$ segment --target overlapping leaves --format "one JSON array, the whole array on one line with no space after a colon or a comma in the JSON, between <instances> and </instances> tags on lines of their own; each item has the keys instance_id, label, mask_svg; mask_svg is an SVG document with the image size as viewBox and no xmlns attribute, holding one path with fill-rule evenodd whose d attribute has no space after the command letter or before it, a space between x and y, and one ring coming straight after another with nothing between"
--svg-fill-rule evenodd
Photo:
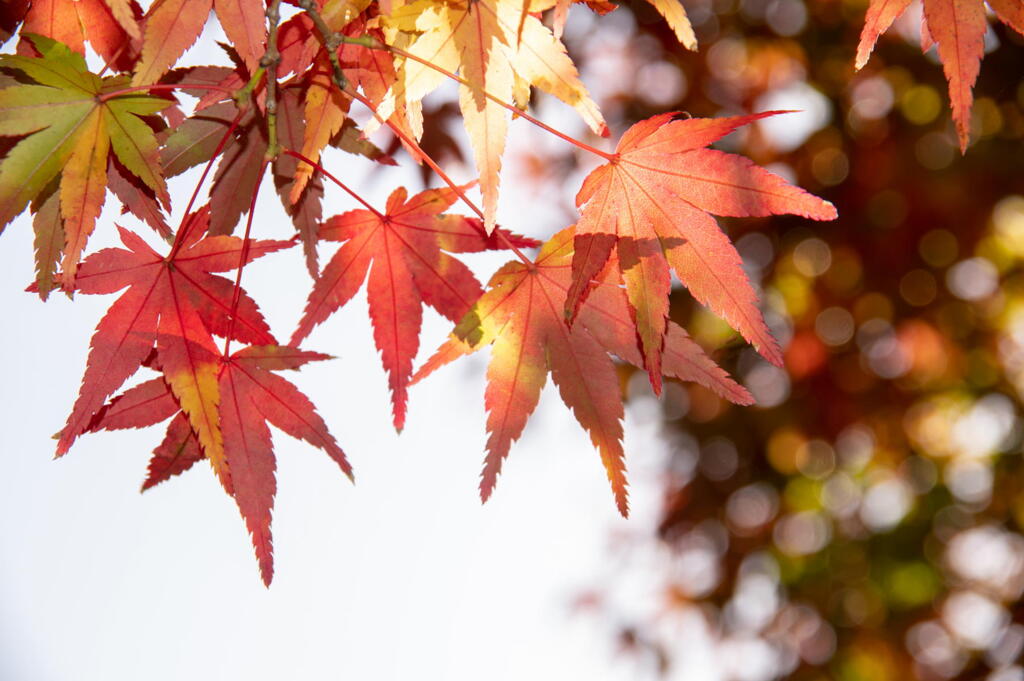
<instances>
[{"instance_id":1,"label":"overlapping leaves","mask_svg":"<svg viewBox=\"0 0 1024 681\"><path fill-rule=\"evenodd\" d=\"M0 67L13 70L33 82L0 89L0 135L23 137L0 162L0 230L22 211L29 202L43 195L52 181L59 176L60 220L48 221L50 231L63 238L61 265L67 286L71 284L86 242L104 203L112 157L160 198L165 207L170 201L158 160L157 139L152 129L141 119L168 107L170 101L136 92L119 93L128 83L123 76L100 78L87 70L84 59L65 46L41 35L32 39L42 57L0 55ZM53 261L44 263L48 273Z\"/></svg>"},{"instance_id":2,"label":"overlapping leaves","mask_svg":"<svg viewBox=\"0 0 1024 681\"><path fill-rule=\"evenodd\" d=\"M487 236L479 220L458 215L440 215L458 199L454 189L426 190L409 199L405 188L397 188L390 197L384 213L368 210L354 210L325 221L320 233L321 239L343 242L315 284L298 327L290 342L297 345L317 325L352 298L368 277L368 299L375 341L388 375L392 396L394 425L400 431L404 425L408 384L418 347L423 305L429 305L452 321L458 321L483 292L471 270L448 253L463 253L505 248L506 242L523 247L538 245L534 240L503 232Z\"/></svg>"},{"instance_id":3,"label":"overlapping leaves","mask_svg":"<svg viewBox=\"0 0 1024 681\"><path fill-rule=\"evenodd\" d=\"M72 287L83 294L108 294L127 288L99 323L91 342L87 367L78 398L57 445L57 455L65 454L76 438L85 430L106 399L143 365L151 353L196 433L199 442L225 488L230 485L230 474L224 460L223 441L218 417L219 393L216 382L221 356L213 340L213 333L246 343L271 344L277 343L255 302L243 290L237 289L238 304L233 303L237 291L232 281L213 273L237 269L241 263L293 245L290 241L255 241L246 246L241 238L206 235L210 214L205 207L189 218L177 243L166 257L159 254L134 233L121 227L120 234L125 248L102 249L85 260Z\"/></svg>"},{"instance_id":4,"label":"overlapping leaves","mask_svg":"<svg viewBox=\"0 0 1024 681\"><path fill-rule=\"evenodd\" d=\"M250 532L264 583L269 585L273 576L271 517L276 486L276 464L268 423L291 435L325 451L351 479L352 471L345 455L308 398L291 383L272 372L298 368L311 361L329 359L326 355L286 346L263 345L247 347L221 359L217 382L220 399L220 422L226 467L231 471L228 491L235 499ZM181 473L206 456L195 430L165 378L155 378L129 389L109 402L92 420L89 431L111 430L152 426L171 418L164 439L153 452L143 490Z\"/></svg>"},{"instance_id":5,"label":"overlapping leaves","mask_svg":"<svg viewBox=\"0 0 1024 681\"><path fill-rule=\"evenodd\" d=\"M236 269L243 263L291 246L292 241L245 241L236 237L208 235L209 211L205 207L187 220L178 241L167 256L159 255L134 233L120 229L125 248L102 249L84 261L73 288L84 294L110 294L126 288L96 327L79 396L58 441L57 454L65 454L78 436L88 431L153 425L173 416L164 442L155 450L145 488L186 469L200 458L208 459L222 485L236 500L250 530L265 583L272 578L270 515L275 491L273 451L265 421L326 451L350 477L351 469L344 454L306 396L271 371L291 369L328 356L278 345L255 302L230 280L213 273ZM106 400L144 365L158 370L162 377L137 385L107 404ZM214 335L252 345L227 357L215 346Z\"/></svg>"},{"instance_id":6,"label":"overlapping leaves","mask_svg":"<svg viewBox=\"0 0 1024 681\"><path fill-rule=\"evenodd\" d=\"M613 264L605 269L585 302L580 305L575 325L566 325L563 312L571 281L574 231L571 227L557 234L544 245L533 267L514 260L498 270L489 282L488 290L457 326L451 337L415 375L416 382L457 358L492 345L485 397L489 438L480 487L482 499L490 497L512 442L519 438L537 403L548 372L557 386L562 398L598 449L621 514L628 515L622 424L623 403L611 355L640 367L644 362L636 344L637 329ZM672 378L695 381L738 404L749 404L752 400L746 390L731 380L677 324L667 323L662 371Z\"/></svg>"},{"instance_id":7,"label":"overlapping leaves","mask_svg":"<svg viewBox=\"0 0 1024 681\"><path fill-rule=\"evenodd\" d=\"M666 314L671 270L700 301L725 318L771 362L780 358L735 251L712 217L794 213L816 219L834 218L834 208L740 157L703 148L758 116L705 120L658 116L630 128L606 164L590 174L577 198L581 220L546 243L535 263L518 250L538 243L494 226L501 164L511 103L525 109L534 86L571 105L596 134L607 129L558 36L569 2L511 0L319 1L280 24L275 49L268 50L264 0L158 0L144 13L134 0L35 0L16 4L0 30L38 31L0 61L0 130L6 152L0 164L0 229L29 206L34 218L38 292L60 285L70 293L119 295L97 326L78 398L58 439L59 456L83 433L169 423L150 460L146 489L206 459L246 521L265 583L273 577L271 525L276 466L268 423L323 450L350 476L349 462L308 398L276 372L328 357L298 348L301 341L367 283L370 320L391 390L394 424L403 427L410 385L440 366L492 344L485 400L489 436L480 493L488 498L511 446L524 429L548 374L601 455L620 512L628 512L617 359L646 369L657 391L663 376L697 382L739 405L752 400ZM415 142L423 133L422 99L450 77L460 82L459 103L474 152L484 199L480 219L446 213L465 188L434 189L412 196L395 189L382 212L367 206L322 221L323 156L330 145L385 162L392 162L364 138L348 113L355 99L374 109L371 125L389 124L415 161L429 160ZM268 166L282 205L303 243L307 268L316 281L289 346L278 343L258 307L238 282L245 264L295 242L230 236L255 201ZM125 208L173 243L163 255L129 229L119 228L123 246L83 255L109 186ZM164 178L215 163L207 206L184 218L176 234L164 220L170 205ZM172 67L201 32L212 9L233 44L227 51L235 66ZM415 376L413 370L425 304L458 324L452 336ZM486 291L455 254L510 248L520 257L495 273ZM688 49L696 44L679 0L650 0ZM88 72L84 59L86 42L105 60L104 77ZM316 255L320 240L342 242L321 273ZM199 98L190 116L177 107L180 92ZM145 366L159 377L123 388ZM554 33L536 14L554 8ZM601 0L588 1L600 13L614 8Z\"/></svg>"},{"instance_id":8,"label":"overlapping leaves","mask_svg":"<svg viewBox=\"0 0 1024 681\"><path fill-rule=\"evenodd\" d=\"M630 312L636 323L645 365L656 393L660 388L662 356L666 335L671 269L697 300L725 319L769 361L781 365L781 353L757 306L757 296L742 269L741 257L711 215L743 217L790 213L818 220L833 220L837 214L833 205L789 184L744 157L704 148L742 125L777 112L749 116L711 119L675 119L675 114L662 114L638 123L624 134L609 162L592 171L575 199L582 212L576 229L572 287L566 303L567 318L574 319L590 291L592 278L602 271L614 252L625 284Z\"/></svg>"},{"instance_id":9,"label":"overlapping leaves","mask_svg":"<svg viewBox=\"0 0 1024 681\"><path fill-rule=\"evenodd\" d=\"M490 97L506 102L515 100L525 107L531 85L555 95L572 106L595 132L606 135L607 127L596 105L591 99L564 47L539 20L530 15L522 16L522 3L517 0L420 0L401 8L387 18L388 27L414 37L405 50L421 60L405 59L399 69L398 80L381 107L380 114L386 117L400 104L407 106L413 130L422 133L421 100L447 78L439 69L457 73L465 80L460 87L460 107L472 144L480 177L486 223L489 230L493 228L497 206L499 176L510 114Z\"/></svg>"}]
</instances>

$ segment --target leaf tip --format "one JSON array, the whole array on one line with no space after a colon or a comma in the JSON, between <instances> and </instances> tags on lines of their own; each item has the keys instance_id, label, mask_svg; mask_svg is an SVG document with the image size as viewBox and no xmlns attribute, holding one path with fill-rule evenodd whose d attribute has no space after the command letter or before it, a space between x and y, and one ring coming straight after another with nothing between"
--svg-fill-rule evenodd
<instances>
[{"instance_id":1,"label":"leaf tip","mask_svg":"<svg viewBox=\"0 0 1024 681\"><path fill-rule=\"evenodd\" d=\"M831 202L823 199L824 209L824 213L826 216L825 220L829 220L829 221L838 219L839 215L836 206Z\"/></svg>"}]
</instances>

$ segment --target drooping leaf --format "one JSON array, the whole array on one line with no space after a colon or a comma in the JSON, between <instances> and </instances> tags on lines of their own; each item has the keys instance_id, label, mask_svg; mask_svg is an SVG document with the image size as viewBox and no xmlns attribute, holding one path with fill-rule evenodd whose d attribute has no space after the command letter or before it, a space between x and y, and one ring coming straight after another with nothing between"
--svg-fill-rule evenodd
<instances>
[{"instance_id":1,"label":"drooping leaf","mask_svg":"<svg viewBox=\"0 0 1024 681\"><path fill-rule=\"evenodd\" d=\"M301 150L302 155L315 162L319 160L321 152L341 129L351 104L351 99L343 94L332 81L330 65L324 55L315 66L304 95L304 118L305 122ZM298 202L302 192L313 173L314 168L307 163L299 163L295 170L294 182L290 191L289 199L292 204Z\"/></svg>"},{"instance_id":2,"label":"drooping leaf","mask_svg":"<svg viewBox=\"0 0 1024 681\"><path fill-rule=\"evenodd\" d=\"M562 315L571 280L574 230L570 228L557 234L543 246L533 268L516 260L507 264L492 277L485 293L462 320L448 340L416 374L414 382L461 356L492 344L485 397L489 438L480 487L481 497L487 501L512 443L519 438L537 402L549 371L564 401L599 451L620 512L626 516L628 509L622 434L623 406L611 354L640 367L644 364L635 344L636 329L614 267L607 267L587 301L581 304L575 325L568 326ZM739 405L752 403L750 395L733 381L676 325L669 321L662 369L669 377L698 382Z\"/></svg>"},{"instance_id":3,"label":"drooping leaf","mask_svg":"<svg viewBox=\"0 0 1024 681\"><path fill-rule=\"evenodd\" d=\"M885 33L898 16L911 4L911 0L873 0L869 6L867 12L857 51L855 66L859 71L867 62L879 36Z\"/></svg>"},{"instance_id":4,"label":"drooping leaf","mask_svg":"<svg viewBox=\"0 0 1024 681\"><path fill-rule=\"evenodd\" d=\"M108 157L110 153L167 205L169 199L157 158L157 144L153 130L140 119L168 107L170 101L136 92L117 94L128 82L120 76L101 79L86 70L84 59L61 44L37 35L33 41L43 58L0 55L0 67L18 70L39 84L21 84L0 90L0 135L23 137L0 163L0 230L24 209L28 202L38 196L55 176L60 175L59 197L65 236L62 264L66 285L71 285L83 247L93 229L106 193Z\"/></svg>"},{"instance_id":5,"label":"drooping leaf","mask_svg":"<svg viewBox=\"0 0 1024 681\"><path fill-rule=\"evenodd\" d=\"M262 117L251 111L244 113L241 123L235 130L234 137L224 149L218 164L210 194L210 234L229 235L233 232L242 215L248 211L253 192L263 176L263 163L269 142Z\"/></svg>"},{"instance_id":6,"label":"drooping leaf","mask_svg":"<svg viewBox=\"0 0 1024 681\"><path fill-rule=\"evenodd\" d=\"M749 116L711 119L675 120L672 113L656 116L634 125L623 136L611 160L588 175L575 201L582 211L576 231L572 289L565 305L571 321L590 290L590 283L615 251L653 388L660 392L661 359L667 319L670 267L697 300L725 319L770 362L781 364L781 351L762 318L755 292L742 269L740 256L712 216L760 216L789 213L823 221L837 217L833 205L793 186L745 158L704 147L741 126L777 112Z\"/></svg>"},{"instance_id":7,"label":"drooping leaf","mask_svg":"<svg viewBox=\"0 0 1024 681\"><path fill-rule=\"evenodd\" d=\"M233 494L250 532L264 583L269 586L273 575L271 525L271 515L276 488L274 455L267 421L294 437L326 451L351 480L352 472L345 455L308 398L291 383L272 372L284 368L295 368L309 361L328 359L326 355L277 346L256 346L242 349L225 362L219 380L222 403L222 423L225 453L232 477Z\"/></svg>"},{"instance_id":8,"label":"drooping leaf","mask_svg":"<svg viewBox=\"0 0 1024 681\"><path fill-rule=\"evenodd\" d=\"M924 0L922 23L922 50L927 51L933 43L938 45L938 53L948 84L953 119L955 123L962 153L966 151L970 136L971 109L973 102L972 90L978 75L984 51L984 36L987 26L985 0ZM866 64L878 38L909 5L909 0L871 0L857 52L856 68L860 69ZM1017 0L989 0L988 4L999 19L1019 33L1024 34L1024 6Z\"/></svg>"},{"instance_id":9,"label":"drooping leaf","mask_svg":"<svg viewBox=\"0 0 1024 681\"><path fill-rule=\"evenodd\" d=\"M664 18L681 44L689 50L697 50L697 40L685 10L680 0L647 0Z\"/></svg>"},{"instance_id":10,"label":"drooping leaf","mask_svg":"<svg viewBox=\"0 0 1024 681\"><path fill-rule=\"evenodd\" d=\"M351 480L352 471L345 455L308 398L291 383L273 372L297 368L309 362L330 359L327 355L276 345L249 346L221 359L217 379L220 401L220 425L223 436L223 454L231 476L226 489L235 499L251 535L264 584L269 586L273 575L271 516L276 488L275 472L276 464L268 422L294 437L324 450ZM186 412L179 410L179 400L162 377L145 382L112 399L92 419L89 431L110 430L150 426L172 417L165 438L153 453L143 490L182 472L208 454Z\"/></svg>"},{"instance_id":11,"label":"drooping leaf","mask_svg":"<svg viewBox=\"0 0 1024 681\"><path fill-rule=\"evenodd\" d=\"M230 321L234 283L213 273L237 269L244 253L242 240L224 236L205 236L209 221L207 207L190 216L178 247L165 257L156 252L134 233L121 228L121 237L126 248L106 248L85 259L73 289L86 294L109 294L128 287L99 323L90 345L90 352L79 396L58 441L57 455L65 454L78 435L86 430L106 399L140 368L156 346L156 362L223 484L229 489L230 478L224 455L218 408L220 400L217 379L221 359L212 335L230 336L245 343L270 344L276 342L254 301L241 290L234 323ZM292 241L254 241L247 252L247 261L290 246Z\"/></svg>"},{"instance_id":12,"label":"drooping leaf","mask_svg":"<svg viewBox=\"0 0 1024 681\"><path fill-rule=\"evenodd\" d=\"M148 467L147 476L142 485L142 492L189 469L197 462L204 458L203 452L196 435L190 426L188 418L183 412L179 412L169 423L164 439L153 452Z\"/></svg>"},{"instance_id":13,"label":"drooping leaf","mask_svg":"<svg viewBox=\"0 0 1024 681\"><path fill-rule=\"evenodd\" d=\"M497 206L499 178L509 113L486 95L510 103L516 88L516 79L550 93L572 106L596 133L607 135L607 128L595 103L591 100L561 42L535 17L527 16L518 40L522 0L456 0L450 1L418 0L399 9L386 19L387 26L412 38L405 50L428 63L450 72L456 72L468 82L460 86L460 105L479 171L487 230L493 229ZM408 108L411 127L418 135L422 133L421 100L446 80L442 73L418 61L404 59L398 73L398 79L377 112L385 119L401 104Z\"/></svg>"},{"instance_id":14,"label":"drooping leaf","mask_svg":"<svg viewBox=\"0 0 1024 681\"><path fill-rule=\"evenodd\" d=\"M481 294L480 285L467 267L447 253L473 252L505 247L495 238L486 236L479 220L455 215L441 215L458 197L453 189L428 190L409 198L402 187L391 193L384 214L369 210L353 210L327 220L320 230L320 239L344 242L323 270L308 299L304 314L291 340L291 345L298 345L313 329L354 296L369 273L368 296L375 341L389 378L395 427L400 430L404 426L407 387L418 348L423 305L428 304L452 321L459 320ZM504 232L506 238L519 246L532 246L537 242Z\"/></svg>"},{"instance_id":15,"label":"drooping leaf","mask_svg":"<svg viewBox=\"0 0 1024 681\"><path fill-rule=\"evenodd\" d=\"M168 426L164 439L153 452L149 465L147 477L142 486L142 492L186 470L204 457L203 451L185 413L181 411L177 400L164 379L160 377L146 381L127 390L107 402L91 419L88 432L150 427L173 417Z\"/></svg>"},{"instance_id":16,"label":"drooping leaf","mask_svg":"<svg viewBox=\"0 0 1024 681\"><path fill-rule=\"evenodd\" d=\"M319 226L322 216L322 202L324 191L322 180L315 175L307 179L305 187L294 202L290 199L295 182L298 160L288 154L282 154L274 161L273 170L274 184L283 206L290 216L302 242L307 268L314 280L319 274L317 247ZM305 123L300 88L284 88L279 103L278 135L281 145L289 150L301 148L305 132Z\"/></svg>"}]
</instances>

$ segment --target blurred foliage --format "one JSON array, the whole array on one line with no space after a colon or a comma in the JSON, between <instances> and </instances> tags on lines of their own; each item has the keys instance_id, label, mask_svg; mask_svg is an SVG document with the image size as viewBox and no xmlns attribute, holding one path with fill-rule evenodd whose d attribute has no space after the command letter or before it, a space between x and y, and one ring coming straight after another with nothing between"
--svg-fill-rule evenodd
<instances>
[{"instance_id":1,"label":"blurred foliage","mask_svg":"<svg viewBox=\"0 0 1024 681\"><path fill-rule=\"evenodd\" d=\"M759 407L733 408L698 386L674 386L661 403L667 455L655 479L664 497L654 522L612 539L624 573L640 570L650 603L625 608L599 586L580 601L615 630L624 649L657 675L680 679L680 629L669 624L697 615L709 633L719 678L878 681L949 679L1024 680L1020 661L1024 640L1024 462L1021 457L1024 341L1024 40L1001 25L990 27L987 55L975 91L973 144L962 158L957 149L941 66L918 48L919 10L899 20L862 73L853 72L853 57L866 3L853 0L696 0L686 4L702 45L698 54L683 53L646 3L631 3L567 36L589 82L600 81L603 108L615 128L673 107L700 117L787 107L804 109L727 139L726 144L837 204L840 221L813 225L795 218L736 221L727 225L763 295L769 322L787 349L784 372L763 362L728 329L679 290L674 295L673 316L755 393ZM530 150L537 171L574 166L573 155ZM623 376L627 393L645 394L643 377ZM587 11L575 6L570 28Z\"/></svg>"}]
</instances>

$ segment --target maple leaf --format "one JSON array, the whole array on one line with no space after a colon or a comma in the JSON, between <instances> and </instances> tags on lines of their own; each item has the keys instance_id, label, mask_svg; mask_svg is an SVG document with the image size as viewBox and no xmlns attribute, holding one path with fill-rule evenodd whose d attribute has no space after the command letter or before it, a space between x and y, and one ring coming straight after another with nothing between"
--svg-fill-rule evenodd
<instances>
[{"instance_id":1,"label":"maple leaf","mask_svg":"<svg viewBox=\"0 0 1024 681\"><path fill-rule=\"evenodd\" d=\"M214 0L214 10L231 44L243 60L249 73L254 73L259 67L259 62L266 49L266 0Z\"/></svg>"},{"instance_id":2,"label":"maple leaf","mask_svg":"<svg viewBox=\"0 0 1024 681\"><path fill-rule=\"evenodd\" d=\"M744 157L703 148L741 126L779 111L748 116L677 120L671 112L635 124L623 135L610 162L590 172L575 200L582 213L576 229L572 288L566 302L566 314L572 320L589 291L590 280L601 271L615 250L653 389L660 393L662 350L665 341L671 268L694 297L728 322L769 361L781 366L782 356L758 309L756 294L741 267L741 258L711 214L741 217L791 213L818 220L834 220L837 214L833 205L789 184Z\"/></svg>"},{"instance_id":3,"label":"maple leaf","mask_svg":"<svg viewBox=\"0 0 1024 681\"><path fill-rule=\"evenodd\" d=\"M306 180L304 189L299 192L293 202L292 197L299 161L290 155L282 154L274 160L272 170L275 187L285 211L289 214L302 242L308 271L311 277L316 278L319 273L318 256L316 248L320 221L322 217L322 202L324 191L322 181L315 175ZM300 147L304 138L306 128L302 100L302 94L300 88L284 88L279 102L278 133L280 142L284 148L295 149Z\"/></svg>"},{"instance_id":4,"label":"maple leaf","mask_svg":"<svg viewBox=\"0 0 1024 681\"><path fill-rule=\"evenodd\" d=\"M591 100L562 44L536 17L527 16L519 33L522 0L419 0L397 10L385 19L387 28L411 39L405 50L428 63L450 72L457 72L465 81L460 87L460 105L466 128L469 133L480 177L486 227L493 230L497 205L499 177L508 124L508 112L487 95L507 103L514 98L523 105L529 97L529 86L533 85L555 96L574 107L588 125L597 133L607 136L607 127L595 103ZM421 100L447 78L437 70L412 59L405 59L399 68L398 79L377 112L385 120L400 103L407 107L410 124L418 139L422 132ZM375 123L366 126L371 132Z\"/></svg>"},{"instance_id":5,"label":"maple leaf","mask_svg":"<svg viewBox=\"0 0 1024 681\"><path fill-rule=\"evenodd\" d=\"M606 268L603 278L580 308L575 325L566 325L563 310L572 275L573 228L567 228L545 243L533 267L515 260L505 265L491 278L487 291L458 325L447 342L417 372L412 382L418 382L441 366L490 344L493 348L487 374L485 401L489 437L480 486L481 499L488 500L512 442L518 439L537 403L547 375L550 371L564 401L599 451L620 512L625 516L628 511L622 432L623 407L617 375L609 353L637 366L644 365L635 343L636 330L614 267ZM698 382L737 404L752 404L752 397L706 356L680 326L668 323L662 371L669 377Z\"/></svg>"},{"instance_id":6,"label":"maple leaf","mask_svg":"<svg viewBox=\"0 0 1024 681\"><path fill-rule=\"evenodd\" d=\"M179 403L162 376L139 384L110 399L92 418L86 431L90 433L135 428L142 428L156 425L173 416L162 442L154 451L149 463L147 476L141 487L142 492L189 469L195 463L204 458L204 453L185 413L181 411Z\"/></svg>"},{"instance_id":7,"label":"maple leaf","mask_svg":"<svg viewBox=\"0 0 1024 681\"><path fill-rule=\"evenodd\" d=\"M402 430L405 418L408 384L418 347L423 305L427 304L452 321L458 321L483 292L473 273L462 262L448 254L500 249L505 247L494 235L486 236L478 219L455 215L440 215L458 199L452 188L427 190L409 198L404 188L398 188L390 196L384 213L360 209L330 218L321 226L320 239L345 242L325 267L309 296L303 316L290 342L297 346L314 328L351 299L361 287L369 272L367 291L375 342L389 377L395 429ZM517 246L530 247L538 244L533 240L503 231L503 236Z\"/></svg>"},{"instance_id":8,"label":"maple leaf","mask_svg":"<svg viewBox=\"0 0 1024 681\"><path fill-rule=\"evenodd\" d=\"M131 42L142 37L138 22L141 12L137 2L126 0L33 0L22 26L22 34L39 34L64 44L80 55L85 56L84 42L88 41L99 55L119 69L129 68L135 55Z\"/></svg>"},{"instance_id":9,"label":"maple leaf","mask_svg":"<svg viewBox=\"0 0 1024 681\"><path fill-rule=\"evenodd\" d=\"M984 36L987 27L985 0L923 0L922 35L922 50L927 51L933 44L937 44L938 54L947 80L953 119L956 125L961 152L964 153L969 142L973 88L980 70L980 63L984 53ZM910 4L910 0L871 0L858 46L855 65L858 70L866 64L878 39ZM989 0L988 5L1002 22L1024 36L1024 7L1019 0Z\"/></svg>"},{"instance_id":10,"label":"maple leaf","mask_svg":"<svg viewBox=\"0 0 1024 681\"><path fill-rule=\"evenodd\" d=\"M62 265L66 287L72 283L80 256L103 204L107 185L108 156L116 157L123 167L153 191L166 208L170 201L158 161L156 136L141 117L152 115L168 106L170 101L135 92L116 94L128 84L125 77L116 76L101 79L87 70L84 59L64 45L42 36L33 36L33 41L43 58L0 55L0 68L15 69L36 82L0 89L0 135L23 137L0 163L0 230L23 210L28 202L40 195L54 177L60 175L59 200L64 236Z\"/></svg>"},{"instance_id":11,"label":"maple leaf","mask_svg":"<svg viewBox=\"0 0 1024 681\"><path fill-rule=\"evenodd\" d=\"M273 576L271 517L276 489L276 465L268 422L288 434L324 450L351 480L353 471L345 455L308 398L291 383L273 372L297 368L309 362L330 359L327 355L285 346L266 345L247 347L221 359L217 382L220 393L220 420L226 464L231 473L228 491L234 498L250 532L264 583L269 586ZM183 472L205 456L200 440L170 387L162 377L141 383L114 398L92 418L89 432L143 427L157 424L173 416L164 439L153 452L143 490Z\"/></svg>"},{"instance_id":12,"label":"maple leaf","mask_svg":"<svg viewBox=\"0 0 1024 681\"><path fill-rule=\"evenodd\" d=\"M41 298L46 301L49 293L58 285L55 274L60 261L65 239L62 220L60 214L59 193L53 183L32 202L35 263L35 283Z\"/></svg>"},{"instance_id":13,"label":"maple leaf","mask_svg":"<svg viewBox=\"0 0 1024 681\"><path fill-rule=\"evenodd\" d=\"M205 236L209 222L209 212L206 206L190 216L176 245L166 257L157 253L134 233L119 227L124 248L106 248L91 255L83 263L73 289L86 294L109 294L128 287L102 318L91 341L88 361L80 392L57 445L57 456L65 454L78 435L85 431L105 400L142 366L156 345L156 362L186 415L208 459L227 489L230 483L218 413L220 398L217 377L221 361L212 333L253 344L276 344L255 302L242 290L238 291L238 303L233 323L230 316L235 289L233 281L211 273L239 268L244 253L246 262L292 245L292 241L253 241L246 250L241 239L224 236Z\"/></svg>"},{"instance_id":14,"label":"maple leaf","mask_svg":"<svg viewBox=\"0 0 1024 681\"><path fill-rule=\"evenodd\" d=\"M142 49L132 82L133 85L145 85L157 82L160 78L196 40L202 31L213 5L213 0L158 0L151 5L145 17Z\"/></svg>"},{"instance_id":15,"label":"maple leaf","mask_svg":"<svg viewBox=\"0 0 1024 681\"><path fill-rule=\"evenodd\" d=\"M305 92L304 105L305 124L300 154L315 162L319 160L322 151L340 130L346 119L352 100L341 92L334 83L330 74L331 70L326 56L321 56L311 71L308 85ZM314 167L306 163L299 163L294 172L294 180L289 195L289 200L293 203L298 202L302 192L314 171Z\"/></svg>"},{"instance_id":16,"label":"maple leaf","mask_svg":"<svg viewBox=\"0 0 1024 681\"><path fill-rule=\"evenodd\" d=\"M135 69L133 85L154 84L195 42L202 32L212 8L215 12L226 34L250 73L255 73L266 46L266 25L264 0L156 0L145 16L141 56Z\"/></svg>"}]
</instances>

